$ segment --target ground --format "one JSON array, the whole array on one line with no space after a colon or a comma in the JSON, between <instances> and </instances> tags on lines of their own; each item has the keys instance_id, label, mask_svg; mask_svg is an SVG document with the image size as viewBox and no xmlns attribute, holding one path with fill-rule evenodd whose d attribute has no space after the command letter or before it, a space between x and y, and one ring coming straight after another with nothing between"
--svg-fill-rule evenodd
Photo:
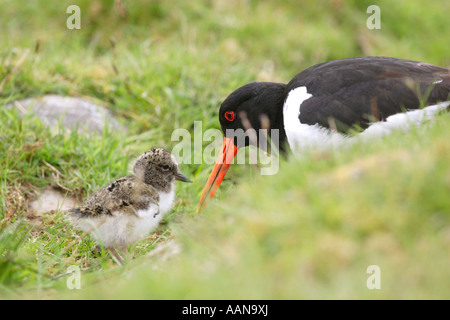
<instances>
[{"instance_id":1,"label":"ground","mask_svg":"<svg viewBox=\"0 0 450 320\"><path fill-rule=\"evenodd\" d=\"M277 175L263 176L251 165L231 166L226 180L204 212L197 215L195 208L212 165L182 163L181 170L194 180L193 184L179 184L174 209L156 232L129 248L131 258L125 266L118 266L103 248L95 250L96 242L68 225L61 210L50 211L40 217L33 215L29 204L38 190L49 188L65 193L80 201L112 180L127 174L134 158L151 147L173 148L172 131L182 128L193 133L194 121L202 121L202 131L219 127L217 113L221 101L236 88L251 81L287 82L301 70L322 61L366 55L384 55L422 61L446 67L450 67L448 14L450 4L442 1L377 1L381 11L381 29L367 29L369 1L238 1L87 1L34 2L1 1L0 30L0 189L0 298L139 298L182 299L196 298L289 299L314 298L449 298L450 192L449 142L450 118L447 113L407 134L397 133L369 144L357 144L346 150L305 154L301 159L283 160ZM12 101L43 94L56 94L87 98L107 106L129 131L124 135L106 128L101 136L91 136L50 129L30 116L22 118L4 107ZM66 22L70 15L65 9L74 3L81 8L81 29L67 29ZM368 266L379 266L382 288L368 289ZM81 288L70 290L67 284L74 266L80 269Z\"/></svg>"}]
</instances>

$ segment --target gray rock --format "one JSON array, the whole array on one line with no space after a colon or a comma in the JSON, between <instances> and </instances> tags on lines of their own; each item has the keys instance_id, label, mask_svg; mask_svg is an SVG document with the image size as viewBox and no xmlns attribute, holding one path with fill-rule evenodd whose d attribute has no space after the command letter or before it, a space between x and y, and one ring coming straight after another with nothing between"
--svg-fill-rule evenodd
<instances>
[{"instance_id":1,"label":"gray rock","mask_svg":"<svg viewBox=\"0 0 450 320\"><path fill-rule=\"evenodd\" d=\"M125 128L114 118L111 112L107 109L94 103L84 99L72 97L66 97L55 95L45 95L45 96L14 101L7 106L17 108L23 116L30 111L43 122L48 124L52 128L56 128L59 122L61 127L69 131L77 128L82 132L102 134L106 122L111 132L124 132Z\"/></svg>"},{"instance_id":2,"label":"gray rock","mask_svg":"<svg viewBox=\"0 0 450 320\"><path fill-rule=\"evenodd\" d=\"M36 193L36 199L29 202L29 207L35 216L41 216L45 213L52 211L58 211L56 210L65 211L75 207L77 203L75 199L60 192L51 188L41 190Z\"/></svg>"}]
</instances>

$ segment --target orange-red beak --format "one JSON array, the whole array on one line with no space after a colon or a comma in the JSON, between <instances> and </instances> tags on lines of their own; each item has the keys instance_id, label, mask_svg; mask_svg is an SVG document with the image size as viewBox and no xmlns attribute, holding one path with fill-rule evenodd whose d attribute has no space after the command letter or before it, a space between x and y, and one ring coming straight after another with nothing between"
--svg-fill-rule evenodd
<instances>
[{"instance_id":1,"label":"orange-red beak","mask_svg":"<svg viewBox=\"0 0 450 320\"><path fill-rule=\"evenodd\" d=\"M229 167L237 153L238 147L234 145L233 138L225 138L220 153L213 168L204 188L197 208L197 214L205 206L208 198L212 198L223 180Z\"/></svg>"}]
</instances>

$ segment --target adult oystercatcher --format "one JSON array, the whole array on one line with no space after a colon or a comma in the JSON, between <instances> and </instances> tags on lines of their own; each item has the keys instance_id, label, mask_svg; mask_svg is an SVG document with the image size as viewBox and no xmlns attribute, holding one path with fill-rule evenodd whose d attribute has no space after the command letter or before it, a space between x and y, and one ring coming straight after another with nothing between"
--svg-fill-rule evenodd
<instances>
[{"instance_id":1,"label":"adult oystercatcher","mask_svg":"<svg viewBox=\"0 0 450 320\"><path fill-rule=\"evenodd\" d=\"M251 143L250 139L237 137L236 133L242 133L247 126L255 129L257 143L260 138L258 133L262 126L261 118L264 114L270 125L269 136L273 135L275 129L279 135L279 148L283 153L287 148L299 150L313 146L322 147L349 140L352 136L347 134L350 129L359 128L361 136L379 135L390 131L395 128L417 123L425 116L429 117L440 110L448 108L448 103L429 106L440 102L450 100L450 70L445 68L421 62L388 57L358 57L325 62L311 67L297 74L288 84L265 82L250 83L237 89L224 100L219 110L219 120L225 136L221 152L206 184L198 205L197 212L203 207L208 196L212 198L223 179L238 149Z\"/></svg>"},{"instance_id":2,"label":"adult oystercatcher","mask_svg":"<svg viewBox=\"0 0 450 320\"><path fill-rule=\"evenodd\" d=\"M134 175L120 178L90 196L81 207L75 208L68 211L68 215L72 223L77 227L86 232L90 232L108 248L118 260L123 261L115 250L115 245L125 251L127 245L144 237L159 224L163 217L172 207L175 194L175 180L186 182L193 182L180 172L175 157L167 151L161 148L153 148L137 158L133 168Z\"/></svg>"}]
</instances>

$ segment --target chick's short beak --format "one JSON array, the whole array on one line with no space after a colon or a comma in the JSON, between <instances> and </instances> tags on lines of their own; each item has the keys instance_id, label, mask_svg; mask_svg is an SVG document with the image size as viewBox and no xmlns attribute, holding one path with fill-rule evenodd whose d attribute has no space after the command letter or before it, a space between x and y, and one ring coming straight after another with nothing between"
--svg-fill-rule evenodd
<instances>
[{"instance_id":1,"label":"chick's short beak","mask_svg":"<svg viewBox=\"0 0 450 320\"><path fill-rule=\"evenodd\" d=\"M191 183L193 182L190 178L186 177L183 173L179 172L175 174L175 179L179 181Z\"/></svg>"}]
</instances>

